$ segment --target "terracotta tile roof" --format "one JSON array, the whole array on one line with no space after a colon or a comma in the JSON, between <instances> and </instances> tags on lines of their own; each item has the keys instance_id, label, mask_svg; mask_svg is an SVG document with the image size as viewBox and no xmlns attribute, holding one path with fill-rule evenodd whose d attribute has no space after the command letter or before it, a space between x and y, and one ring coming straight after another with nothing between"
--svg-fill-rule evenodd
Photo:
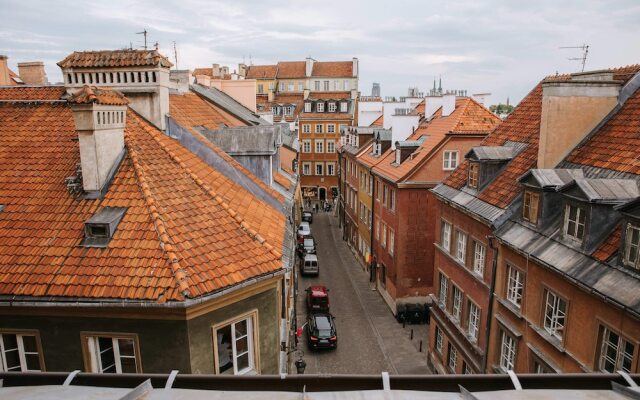
<instances>
[{"instance_id":1,"label":"terracotta tile roof","mask_svg":"<svg viewBox=\"0 0 640 400\"><path fill-rule=\"evenodd\" d=\"M252 65L247 68L246 78L251 79L275 79L277 75L278 71L278 65Z\"/></svg>"},{"instance_id":2,"label":"terracotta tile roof","mask_svg":"<svg viewBox=\"0 0 640 400\"><path fill-rule=\"evenodd\" d=\"M426 104L424 99L418 104L417 104L413 111L415 113L421 116L422 117L424 117L425 110Z\"/></svg>"},{"instance_id":3,"label":"terracotta tile roof","mask_svg":"<svg viewBox=\"0 0 640 400\"><path fill-rule=\"evenodd\" d=\"M203 99L193 92L188 92L183 94L170 94L170 115L181 125L187 127L203 126L208 129L213 130L219 129L222 124L229 127L247 126L247 124L236 118L221 108Z\"/></svg>"},{"instance_id":4,"label":"terracotta tile roof","mask_svg":"<svg viewBox=\"0 0 640 400\"><path fill-rule=\"evenodd\" d=\"M277 79L298 78L306 78L306 61L287 61L285 62L279 62L277 65Z\"/></svg>"},{"instance_id":5,"label":"terracotta tile roof","mask_svg":"<svg viewBox=\"0 0 640 400\"><path fill-rule=\"evenodd\" d=\"M275 173L274 176L274 181L283 187L287 190L291 189L292 182L286 177L280 173Z\"/></svg>"},{"instance_id":6,"label":"terracotta tile roof","mask_svg":"<svg viewBox=\"0 0 640 400\"><path fill-rule=\"evenodd\" d=\"M257 97L258 111L265 111L270 112L273 105L295 105L293 116L274 116L274 122L281 122L283 119L288 122L293 122L302 111L304 104L304 97L302 93L298 94L281 94L274 97L273 101L268 101L267 97Z\"/></svg>"},{"instance_id":7,"label":"terracotta tile roof","mask_svg":"<svg viewBox=\"0 0 640 400\"><path fill-rule=\"evenodd\" d=\"M282 268L280 251L284 235L284 216L247 192L130 110L127 115L125 142L128 152L103 200L78 200L66 190L63 179L73 174L79 159L74 121L69 106L63 102L32 104L2 102L0 108L0 202L6 206L0 217L0 295L20 296L128 299L156 301L180 301L184 296L197 297ZM106 249L79 247L83 236L84 221L105 206L129 208Z\"/></svg>"},{"instance_id":8,"label":"terracotta tile roof","mask_svg":"<svg viewBox=\"0 0 640 400\"><path fill-rule=\"evenodd\" d=\"M384 154L378 157L373 156L372 151L373 151L372 144L369 144L358 154L357 159L358 162L363 165L370 168L373 167L385 159Z\"/></svg>"},{"instance_id":9,"label":"terracotta tile roof","mask_svg":"<svg viewBox=\"0 0 640 400\"><path fill-rule=\"evenodd\" d=\"M67 99L70 103L83 104L92 104L90 103L105 105L125 105L129 104L129 100L124 95L117 91L112 89L92 87L85 85L71 96Z\"/></svg>"},{"instance_id":10,"label":"terracotta tile roof","mask_svg":"<svg viewBox=\"0 0 640 400\"><path fill-rule=\"evenodd\" d=\"M320 100L324 99L328 100L351 99L351 91L329 91L327 92L309 92L309 99L314 100Z\"/></svg>"},{"instance_id":11,"label":"terracotta tile roof","mask_svg":"<svg viewBox=\"0 0 640 400\"><path fill-rule=\"evenodd\" d=\"M448 134L487 134L500 123L500 119L471 98L457 98L455 110L447 117L442 117L442 108L438 109L430 121L423 121L418 128L407 140L418 140L423 136L427 136L417 151L398 166L395 163L395 151L390 149L381 157L385 159L373 168L374 172L392 181L397 182L406 178L424 161L430 158L433 152Z\"/></svg>"},{"instance_id":12,"label":"terracotta tile roof","mask_svg":"<svg viewBox=\"0 0 640 400\"><path fill-rule=\"evenodd\" d=\"M8 84L13 85L24 84L24 83L17 73L16 73L10 69L8 69L10 79L10 83Z\"/></svg>"},{"instance_id":13,"label":"terracotta tile roof","mask_svg":"<svg viewBox=\"0 0 640 400\"><path fill-rule=\"evenodd\" d=\"M74 52L61 61L56 64L62 68L88 68L111 67L128 67L151 66L158 66L169 68L174 65L165 57L156 50L103 50L101 51L92 51Z\"/></svg>"},{"instance_id":14,"label":"terracotta tile roof","mask_svg":"<svg viewBox=\"0 0 640 400\"><path fill-rule=\"evenodd\" d=\"M214 79L230 80L231 78L231 74L225 74L221 76L219 75L214 77L213 70L212 66L208 68L195 68L191 75L194 76L194 77L204 75Z\"/></svg>"},{"instance_id":15,"label":"terracotta tile roof","mask_svg":"<svg viewBox=\"0 0 640 400\"><path fill-rule=\"evenodd\" d=\"M65 87L63 86L29 86L17 85L19 86L2 87L0 90L0 101L25 101L34 100L32 101L43 100L47 101L56 100L60 100L66 92Z\"/></svg>"},{"instance_id":16,"label":"terracotta tile roof","mask_svg":"<svg viewBox=\"0 0 640 400\"><path fill-rule=\"evenodd\" d=\"M637 90L625 103L619 111L609 121L592 136L572 151L566 160L575 164L592 166L631 174L640 175L640 157L638 151L640 147L640 91Z\"/></svg>"},{"instance_id":17,"label":"terracotta tile roof","mask_svg":"<svg viewBox=\"0 0 640 400\"><path fill-rule=\"evenodd\" d=\"M316 119L339 120L351 120L355 117L352 114L348 113L308 113L302 112L298 115L300 119Z\"/></svg>"},{"instance_id":18,"label":"terracotta tile roof","mask_svg":"<svg viewBox=\"0 0 640 400\"><path fill-rule=\"evenodd\" d=\"M596 259L602 262L605 262L618 251L621 237L621 232L622 230L620 225L617 225L610 236L593 252L592 256Z\"/></svg>"},{"instance_id":19,"label":"terracotta tile roof","mask_svg":"<svg viewBox=\"0 0 640 400\"><path fill-rule=\"evenodd\" d=\"M312 77L353 77L353 61L329 61L323 62L319 61L315 61L313 65L312 72Z\"/></svg>"},{"instance_id":20,"label":"terracotta tile roof","mask_svg":"<svg viewBox=\"0 0 640 400\"><path fill-rule=\"evenodd\" d=\"M384 124L384 116L382 115L380 115L377 119L370 124L370 126L377 126L382 127Z\"/></svg>"}]
</instances>

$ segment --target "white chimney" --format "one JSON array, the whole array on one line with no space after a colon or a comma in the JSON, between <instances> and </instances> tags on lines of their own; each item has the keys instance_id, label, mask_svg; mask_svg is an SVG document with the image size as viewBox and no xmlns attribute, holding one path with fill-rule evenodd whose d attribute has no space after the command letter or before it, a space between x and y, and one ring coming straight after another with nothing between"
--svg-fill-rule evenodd
<instances>
[{"instance_id":1,"label":"white chimney","mask_svg":"<svg viewBox=\"0 0 640 400\"><path fill-rule=\"evenodd\" d=\"M426 96L425 99L425 118L428 119L434 114L436 110L442 106L443 102L443 97L441 96Z\"/></svg>"},{"instance_id":2,"label":"white chimney","mask_svg":"<svg viewBox=\"0 0 640 400\"><path fill-rule=\"evenodd\" d=\"M306 77L310 77L312 73L314 61L315 60L310 57L307 57L305 61L306 61L305 66L305 71Z\"/></svg>"},{"instance_id":3,"label":"white chimney","mask_svg":"<svg viewBox=\"0 0 640 400\"><path fill-rule=\"evenodd\" d=\"M88 194L99 195L114 174L118 164L124 154L124 130L126 123L126 115L128 100L121 94L115 91L107 89L102 90L95 87L84 86L69 98L76 128L78 134L83 186L84 191Z\"/></svg>"},{"instance_id":4,"label":"white chimney","mask_svg":"<svg viewBox=\"0 0 640 400\"><path fill-rule=\"evenodd\" d=\"M196 78L196 83L204 86L209 87L211 86L211 77L207 75L198 75L194 78Z\"/></svg>"},{"instance_id":5,"label":"white chimney","mask_svg":"<svg viewBox=\"0 0 640 400\"><path fill-rule=\"evenodd\" d=\"M477 102L482 105L484 105L487 97L491 95L491 93L479 93L477 94L472 94L472 98Z\"/></svg>"},{"instance_id":6,"label":"white chimney","mask_svg":"<svg viewBox=\"0 0 640 400\"><path fill-rule=\"evenodd\" d=\"M189 86L193 79L189 70L170 70L170 78L171 88L176 90L181 94L185 93L189 91Z\"/></svg>"},{"instance_id":7,"label":"white chimney","mask_svg":"<svg viewBox=\"0 0 640 400\"><path fill-rule=\"evenodd\" d=\"M359 71L358 72L359 67L359 63L358 58L354 57L352 60L352 67L353 77L358 77Z\"/></svg>"},{"instance_id":8,"label":"white chimney","mask_svg":"<svg viewBox=\"0 0 640 400\"><path fill-rule=\"evenodd\" d=\"M452 113L453 113L455 109L456 99L456 95L454 94L446 94L442 96L442 116L444 117L448 116Z\"/></svg>"}]
</instances>

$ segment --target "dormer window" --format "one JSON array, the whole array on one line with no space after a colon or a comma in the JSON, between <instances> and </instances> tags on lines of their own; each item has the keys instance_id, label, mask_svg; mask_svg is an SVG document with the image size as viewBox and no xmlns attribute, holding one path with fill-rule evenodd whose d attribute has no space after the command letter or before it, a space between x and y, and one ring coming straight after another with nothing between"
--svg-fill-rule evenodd
<instances>
[{"instance_id":1,"label":"dormer window","mask_svg":"<svg viewBox=\"0 0 640 400\"><path fill-rule=\"evenodd\" d=\"M633 268L640 269L640 226L629 224L628 223L626 232L625 243L624 257L623 261L625 265Z\"/></svg>"},{"instance_id":2,"label":"dormer window","mask_svg":"<svg viewBox=\"0 0 640 400\"><path fill-rule=\"evenodd\" d=\"M565 207L565 211L564 234L573 239L581 242L584 236L585 226L585 216L586 214L585 209L568 203Z\"/></svg>"},{"instance_id":3,"label":"dormer window","mask_svg":"<svg viewBox=\"0 0 640 400\"><path fill-rule=\"evenodd\" d=\"M348 103L346 102L341 102L340 105L340 112L344 113L348 112Z\"/></svg>"},{"instance_id":4,"label":"dormer window","mask_svg":"<svg viewBox=\"0 0 640 400\"><path fill-rule=\"evenodd\" d=\"M306 102L305 105L305 111L306 113L310 113L312 109L312 103L310 102Z\"/></svg>"},{"instance_id":5,"label":"dormer window","mask_svg":"<svg viewBox=\"0 0 640 400\"><path fill-rule=\"evenodd\" d=\"M336 112L337 107L336 103L333 102L329 102L328 105L328 112Z\"/></svg>"},{"instance_id":6,"label":"dormer window","mask_svg":"<svg viewBox=\"0 0 640 400\"><path fill-rule=\"evenodd\" d=\"M532 191L527 190L524 192L523 199L522 216L524 220L529 222L533 224L537 224L538 219L539 201L539 194Z\"/></svg>"},{"instance_id":7,"label":"dormer window","mask_svg":"<svg viewBox=\"0 0 640 400\"><path fill-rule=\"evenodd\" d=\"M107 246L115 233L118 225L124 216L127 209L122 207L104 207L97 213L90 218L85 223L85 237L81 244L82 246L91 247L107 247Z\"/></svg>"},{"instance_id":8,"label":"dormer window","mask_svg":"<svg viewBox=\"0 0 640 400\"><path fill-rule=\"evenodd\" d=\"M479 165L479 164L474 162L470 162L469 164L468 179L468 187L473 188L477 189L478 187Z\"/></svg>"},{"instance_id":9,"label":"dormer window","mask_svg":"<svg viewBox=\"0 0 640 400\"><path fill-rule=\"evenodd\" d=\"M316 111L319 112L324 112L324 103L322 102L320 102L316 104Z\"/></svg>"}]
</instances>

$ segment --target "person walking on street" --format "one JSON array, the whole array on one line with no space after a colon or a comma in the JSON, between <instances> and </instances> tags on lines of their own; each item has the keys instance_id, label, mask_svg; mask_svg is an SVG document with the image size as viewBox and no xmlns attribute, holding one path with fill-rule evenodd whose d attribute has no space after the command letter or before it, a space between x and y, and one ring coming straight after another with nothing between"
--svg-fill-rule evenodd
<instances>
[{"instance_id":1,"label":"person walking on street","mask_svg":"<svg viewBox=\"0 0 640 400\"><path fill-rule=\"evenodd\" d=\"M376 275L377 261L376 256L371 257L370 268L370 283L372 283L372 285L371 290L375 290Z\"/></svg>"}]
</instances>

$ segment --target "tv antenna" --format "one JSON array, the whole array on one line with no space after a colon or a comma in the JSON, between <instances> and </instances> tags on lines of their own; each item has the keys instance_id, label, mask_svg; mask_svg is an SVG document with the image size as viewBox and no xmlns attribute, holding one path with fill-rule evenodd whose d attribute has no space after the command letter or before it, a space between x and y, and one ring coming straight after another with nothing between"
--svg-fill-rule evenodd
<instances>
[{"instance_id":1,"label":"tv antenna","mask_svg":"<svg viewBox=\"0 0 640 400\"><path fill-rule=\"evenodd\" d=\"M178 57L177 52L176 43L177 42L173 41L173 49L174 55L175 65L176 71L178 68Z\"/></svg>"},{"instance_id":2,"label":"tv antenna","mask_svg":"<svg viewBox=\"0 0 640 400\"><path fill-rule=\"evenodd\" d=\"M586 61L588 55L589 49L589 45L584 44L580 46L564 46L559 48L562 49L578 49L582 50L582 57L576 57L568 58L568 60L576 61L580 61L582 65L582 72L584 72Z\"/></svg>"},{"instance_id":3,"label":"tv antenna","mask_svg":"<svg viewBox=\"0 0 640 400\"><path fill-rule=\"evenodd\" d=\"M144 37L144 49L147 50L147 38L148 32L145 27L145 29L141 32L137 32L136 34L142 34Z\"/></svg>"}]
</instances>

